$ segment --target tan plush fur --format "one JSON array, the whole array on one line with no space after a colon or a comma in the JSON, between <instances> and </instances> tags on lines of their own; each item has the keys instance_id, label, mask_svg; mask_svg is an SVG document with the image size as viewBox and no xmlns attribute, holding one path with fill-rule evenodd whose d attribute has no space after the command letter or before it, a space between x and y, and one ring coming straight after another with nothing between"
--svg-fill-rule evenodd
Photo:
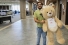
<instances>
[{"instance_id":1,"label":"tan plush fur","mask_svg":"<svg viewBox=\"0 0 68 45\"><path fill-rule=\"evenodd\" d=\"M45 19L45 23L43 25L43 31L46 32L47 32L48 41L47 45L54 45L54 35L53 34L55 33L56 34L57 42L61 44L64 44L65 40L62 35L62 31L60 29L62 26L62 22L56 17L55 10L52 6L44 6L46 7L42 9L41 12L43 16ZM52 29L48 27L52 24L48 25L48 22L49 24L48 19L52 18L54 19L53 23L54 21L55 28L53 28L54 26L52 28ZM56 31L54 31L54 30L55 30Z\"/></svg>"}]
</instances>

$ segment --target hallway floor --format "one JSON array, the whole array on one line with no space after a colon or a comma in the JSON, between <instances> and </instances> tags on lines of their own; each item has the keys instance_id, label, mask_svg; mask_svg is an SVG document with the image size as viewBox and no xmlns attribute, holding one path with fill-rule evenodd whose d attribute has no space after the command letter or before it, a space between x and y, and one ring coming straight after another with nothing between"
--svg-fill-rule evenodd
<instances>
[{"instance_id":1,"label":"hallway floor","mask_svg":"<svg viewBox=\"0 0 68 45\"><path fill-rule=\"evenodd\" d=\"M36 23L34 21L32 16L29 16L25 19L23 19L16 22L5 27L1 29L0 30L0 45L36 45L36 39L37 41L36 32ZM62 29L62 30L64 37L66 41L65 44L62 45L68 45L68 28L67 30L64 26ZM58 44L55 40L55 45L61 45L59 44ZM41 39L41 45L42 45L42 37Z\"/></svg>"}]
</instances>

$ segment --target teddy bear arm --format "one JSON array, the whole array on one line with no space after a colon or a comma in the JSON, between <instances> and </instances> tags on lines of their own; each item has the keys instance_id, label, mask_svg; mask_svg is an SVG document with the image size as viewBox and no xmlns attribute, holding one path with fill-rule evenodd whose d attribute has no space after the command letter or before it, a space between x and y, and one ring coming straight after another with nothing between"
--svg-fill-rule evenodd
<instances>
[{"instance_id":1,"label":"teddy bear arm","mask_svg":"<svg viewBox=\"0 0 68 45\"><path fill-rule=\"evenodd\" d=\"M56 16L55 19L59 27L61 28L63 24L62 23Z\"/></svg>"},{"instance_id":2,"label":"teddy bear arm","mask_svg":"<svg viewBox=\"0 0 68 45\"><path fill-rule=\"evenodd\" d=\"M43 25L43 31L46 32L47 30L47 24L45 22Z\"/></svg>"}]
</instances>

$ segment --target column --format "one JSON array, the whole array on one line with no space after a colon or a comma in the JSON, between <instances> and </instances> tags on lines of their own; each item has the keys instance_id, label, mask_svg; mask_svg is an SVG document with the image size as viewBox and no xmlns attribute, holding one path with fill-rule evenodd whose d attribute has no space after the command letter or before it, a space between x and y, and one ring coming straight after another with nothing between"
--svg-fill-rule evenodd
<instances>
[{"instance_id":1,"label":"column","mask_svg":"<svg viewBox=\"0 0 68 45\"><path fill-rule=\"evenodd\" d=\"M29 3L29 7L30 15L34 15L33 14L32 11L33 13L32 7L32 3Z\"/></svg>"},{"instance_id":2,"label":"column","mask_svg":"<svg viewBox=\"0 0 68 45\"><path fill-rule=\"evenodd\" d=\"M56 15L59 19L59 7L60 1L58 0L57 1L55 5L56 5Z\"/></svg>"},{"instance_id":3,"label":"column","mask_svg":"<svg viewBox=\"0 0 68 45\"><path fill-rule=\"evenodd\" d=\"M20 15L21 19L25 19L26 17L26 1L24 0L20 0Z\"/></svg>"},{"instance_id":4,"label":"column","mask_svg":"<svg viewBox=\"0 0 68 45\"><path fill-rule=\"evenodd\" d=\"M47 0L45 0L45 6L47 4Z\"/></svg>"}]
</instances>

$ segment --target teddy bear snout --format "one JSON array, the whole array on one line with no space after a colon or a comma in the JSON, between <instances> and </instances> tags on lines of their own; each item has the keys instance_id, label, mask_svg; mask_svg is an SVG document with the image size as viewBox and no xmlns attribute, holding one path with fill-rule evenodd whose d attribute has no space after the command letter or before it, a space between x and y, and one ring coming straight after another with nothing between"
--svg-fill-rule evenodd
<instances>
[{"instance_id":1,"label":"teddy bear snout","mask_svg":"<svg viewBox=\"0 0 68 45\"><path fill-rule=\"evenodd\" d=\"M48 14L47 12L47 16L52 16L52 13L50 11Z\"/></svg>"},{"instance_id":2,"label":"teddy bear snout","mask_svg":"<svg viewBox=\"0 0 68 45\"><path fill-rule=\"evenodd\" d=\"M51 14L50 12L49 14Z\"/></svg>"}]
</instances>

